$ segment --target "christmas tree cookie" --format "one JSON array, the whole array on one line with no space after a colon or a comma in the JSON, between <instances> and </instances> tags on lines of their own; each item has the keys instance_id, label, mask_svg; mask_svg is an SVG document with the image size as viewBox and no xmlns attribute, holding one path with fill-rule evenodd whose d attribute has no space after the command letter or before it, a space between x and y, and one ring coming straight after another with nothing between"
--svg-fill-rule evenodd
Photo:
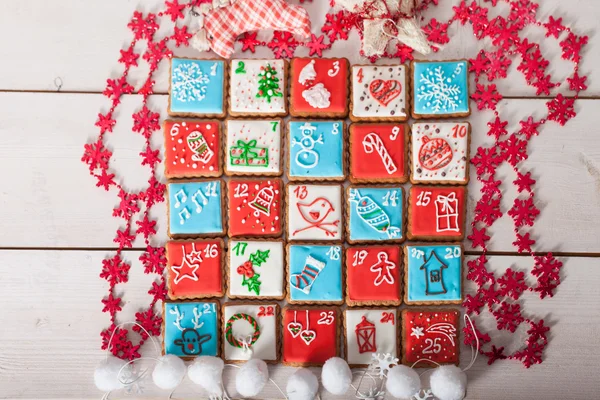
<instances>
[{"instance_id":1,"label":"christmas tree cookie","mask_svg":"<svg viewBox=\"0 0 600 400\"><path fill-rule=\"evenodd\" d=\"M404 241L403 215L404 211L403 190L401 186L379 186L375 187L365 186L350 186L347 190L347 211L348 217L346 223L348 239L349 243L370 242L400 242Z\"/></svg>"},{"instance_id":2,"label":"christmas tree cookie","mask_svg":"<svg viewBox=\"0 0 600 400\"><path fill-rule=\"evenodd\" d=\"M394 357L398 357L399 343L399 323L396 310L392 308L388 309L358 309L347 309L344 313L344 317L345 357L351 367L365 367L372 362L372 353L390 354Z\"/></svg>"},{"instance_id":3,"label":"christmas tree cookie","mask_svg":"<svg viewBox=\"0 0 600 400\"><path fill-rule=\"evenodd\" d=\"M163 353L175 355L188 359L200 356L219 356L220 352L219 339L220 325L218 301L206 301L200 302L189 301L185 302L163 302Z\"/></svg>"},{"instance_id":4,"label":"christmas tree cookie","mask_svg":"<svg viewBox=\"0 0 600 400\"><path fill-rule=\"evenodd\" d=\"M230 176L237 175L247 175L278 176L282 174L282 153L281 149L282 123L281 119L263 120L236 120L228 119L226 123L225 173Z\"/></svg>"},{"instance_id":5,"label":"christmas tree cookie","mask_svg":"<svg viewBox=\"0 0 600 400\"><path fill-rule=\"evenodd\" d=\"M463 239L465 233L466 191L465 187L419 186L412 186L409 193L408 222L407 237L411 240L454 240L459 241Z\"/></svg>"},{"instance_id":6,"label":"christmas tree cookie","mask_svg":"<svg viewBox=\"0 0 600 400\"><path fill-rule=\"evenodd\" d=\"M230 237L245 236L276 237L282 234L282 180L275 178L252 179L248 178L235 178L228 181L228 211L229 229L228 233Z\"/></svg>"},{"instance_id":7,"label":"christmas tree cookie","mask_svg":"<svg viewBox=\"0 0 600 400\"><path fill-rule=\"evenodd\" d=\"M338 241L343 239L342 212L342 186L330 184L287 184L287 236L289 241L300 240L311 240Z\"/></svg>"}]
</instances>

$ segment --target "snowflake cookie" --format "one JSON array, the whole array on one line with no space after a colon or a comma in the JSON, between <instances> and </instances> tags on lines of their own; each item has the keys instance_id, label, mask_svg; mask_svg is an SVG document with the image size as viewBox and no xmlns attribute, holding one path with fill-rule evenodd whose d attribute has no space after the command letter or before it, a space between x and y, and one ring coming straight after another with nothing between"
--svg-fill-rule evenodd
<instances>
[{"instance_id":1,"label":"snowflake cookie","mask_svg":"<svg viewBox=\"0 0 600 400\"><path fill-rule=\"evenodd\" d=\"M354 121L364 120L373 121L383 120L406 121L409 115L408 98L408 73L405 65L354 65L352 69L352 97L350 119Z\"/></svg>"},{"instance_id":2,"label":"snowflake cookie","mask_svg":"<svg viewBox=\"0 0 600 400\"><path fill-rule=\"evenodd\" d=\"M342 212L342 186L334 184L287 184L287 237L289 241L300 240L321 240L338 241L343 239Z\"/></svg>"},{"instance_id":3,"label":"snowflake cookie","mask_svg":"<svg viewBox=\"0 0 600 400\"><path fill-rule=\"evenodd\" d=\"M222 174L221 159L221 142L220 121L194 120L165 120L164 127L165 144L164 148L165 164L165 178L212 177L217 177Z\"/></svg>"},{"instance_id":4,"label":"snowflake cookie","mask_svg":"<svg viewBox=\"0 0 600 400\"><path fill-rule=\"evenodd\" d=\"M269 363L276 363L279 359L279 336L280 326L279 317L280 313L278 304L238 303L225 303L222 308L223 321L222 334L223 357L225 361L236 363L246 361L251 358L257 358Z\"/></svg>"},{"instance_id":5,"label":"snowflake cookie","mask_svg":"<svg viewBox=\"0 0 600 400\"><path fill-rule=\"evenodd\" d=\"M282 230L282 180L275 178L252 179L248 178L235 178L228 181L228 233L229 237L250 236L272 237L281 236Z\"/></svg>"},{"instance_id":6,"label":"snowflake cookie","mask_svg":"<svg viewBox=\"0 0 600 400\"><path fill-rule=\"evenodd\" d=\"M405 124L393 123L352 123L350 127L350 171L349 178L352 183L404 183L408 180L407 157L406 153L408 145L408 128Z\"/></svg>"},{"instance_id":7,"label":"snowflake cookie","mask_svg":"<svg viewBox=\"0 0 600 400\"><path fill-rule=\"evenodd\" d=\"M201 356L219 356L219 327L220 323L219 314L219 301L207 301L201 302L188 301L184 302L163 302L163 348L164 354L170 354L186 358Z\"/></svg>"},{"instance_id":8,"label":"snowflake cookie","mask_svg":"<svg viewBox=\"0 0 600 400\"><path fill-rule=\"evenodd\" d=\"M168 202L168 233L170 237L211 236L221 236L225 234L223 183L219 179L200 181L192 180L167 182Z\"/></svg>"},{"instance_id":9,"label":"snowflake cookie","mask_svg":"<svg viewBox=\"0 0 600 400\"><path fill-rule=\"evenodd\" d=\"M439 244L435 245L405 245L405 255L404 264L405 294L404 299L406 304L417 304L421 305L432 304L462 304L462 268L463 252L461 244Z\"/></svg>"},{"instance_id":10,"label":"snowflake cookie","mask_svg":"<svg viewBox=\"0 0 600 400\"><path fill-rule=\"evenodd\" d=\"M348 113L348 60L344 58L295 58L291 60L290 85L290 115L297 117L346 117Z\"/></svg>"},{"instance_id":11,"label":"snowflake cookie","mask_svg":"<svg viewBox=\"0 0 600 400\"><path fill-rule=\"evenodd\" d=\"M283 341L282 350L282 361L284 365L300 367L321 366L330 358L339 356L339 309L335 307L284 307L282 318Z\"/></svg>"},{"instance_id":12,"label":"snowflake cookie","mask_svg":"<svg viewBox=\"0 0 600 400\"><path fill-rule=\"evenodd\" d=\"M372 361L372 357L373 353L380 353L389 354L394 358L398 357L399 343L399 323L396 310L392 308L388 309L354 309L347 309L344 313L344 319L345 353L346 359L351 367L367 367Z\"/></svg>"},{"instance_id":13,"label":"snowflake cookie","mask_svg":"<svg viewBox=\"0 0 600 400\"><path fill-rule=\"evenodd\" d=\"M288 179L293 180L303 180L307 179L345 181L345 130L344 121L290 121L288 127L288 133L287 148L289 153L288 158Z\"/></svg>"},{"instance_id":14,"label":"snowflake cookie","mask_svg":"<svg viewBox=\"0 0 600 400\"><path fill-rule=\"evenodd\" d=\"M348 217L346 222L347 238L350 243L387 241L392 242L401 242L405 239L403 226L404 212L403 190L401 186L350 186L347 190L347 200L346 204Z\"/></svg>"},{"instance_id":15,"label":"snowflake cookie","mask_svg":"<svg viewBox=\"0 0 600 400\"><path fill-rule=\"evenodd\" d=\"M224 244L222 239L205 239L201 240L189 240L167 241L166 246L168 295L170 299L186 299L212 297L220 297L224 295L223 272L223 252Z\"/></svg>"},{"instance_id":16,"label":"snowflake cookie","mask_svg":"<svg viewBox=\"0 0 600 400\"><path fill-rule=\"evenodd\" d=\"M287 64L285 60L233 59L230 63L230 84L229 115L234 116L285 116L287 112Z\"/></svg>"},{"instance_id":17,"label":"snowflake cookie","mask_svg":"<svg viewBox=\"0 0 600 400\"><path fill-rule=\"evenodd\" d=\"M464 238L465 230L467 196L465 187L418 186L412 186L409 193L408 216L408 226L407 235L410 240L418 239L423 240L454 240L459 241Z\"/></svg>"},{"instance_id":18,"label":"snowflake cookie","mask_svg":"<svg viewBox=\"0 0 600 400\"><path fill-rule=\"evenodd\" d=\"M423 122L413 124L411 131L411 143L410 147L411 161L411 183L458 184L467 184L469 179L469 162L470 124L466 122Z\"/></svg>"},{"instance_id":19,"label":"snowflake cookie","mask_svg":"<svg viewBox=\"0 0 600 400\"><path fill-rule=\"evenodd\" d=\"M451 309L408 309L402 311L402 363L411 367L417 360L422 360L414 366L420 368L437 366L433 362L440 364L459 364L460 333L460 326L459 322L460 311Z\"/></svg>"},{"instance_id":20,"label":"snowflake cookie","mask_svg":"<svg viewBox=\"0 0 600 400\"><path fill-rule=\"evenodd\" d=\"M441 118L464 117L470 115L468 72L468 62L464 59L454 61L411 61L412 101L412 115L414 119L427 118Z\"/></svg>"},{"instance_id":21,"label":"snowflake cookie","mask_svg":"<svg viewBox=\"0 0 600 400\"><path fill-rule=\"evenodd\" d=\"M346 250L346 303L350 306L365 306L378 305L399 306L401 302L402 275L401 270L401 247L397 245L386 245L384 246L352 246Z\"/></svg>"},{"instance_id":22,"label":"snowflake cookie","mask_svg":"<svg viewBox=\"0 0 600 400\"><path fill-rule=\"evenodd\" d=\"M342 264L343 260L342 246L338 244L317 245L313 244L294 245L287 246L288 303L316 303L343 304Z\"/></svg>"},{"instance_id":23,"label":"snowflake cookie","mask_svg":"<svg viewBox=\"0 0 600 400\"><path fill-rule=\"evenodd\" d=\"M282 174L282 153L281 149L282 123L281 119L265 120L235 120L231 119L226 121L225 171L226 175L247 175L278 176Z\"/></svg>"},{"instance_id":24,"label":"snowflake cookie","mask_svg":"<svg viewBox=\"0 0 600 400\"><path fill-rule=\"evenodd\" d=\"M168 114L172 116L190 116L213 117L221 118L226 115L224 91L226 82L226 63L221 60L206 60L179 58L171 58L170 82Z\"/></svg>"},{"instance_id":25,"label":"snowflake cookie","mask_svg":"<svg viewBox=\"0 0 600 400\"><path fill-rule=\"evenodd\" d=\"M261 240L254 241L243 239L237 240L231 239L229 243L228 254L228 289L227 293L229 298L275 299L281 300L285 297L284 284L284 245L282 240L273 241Z\"/></svg>"}]
</instances>

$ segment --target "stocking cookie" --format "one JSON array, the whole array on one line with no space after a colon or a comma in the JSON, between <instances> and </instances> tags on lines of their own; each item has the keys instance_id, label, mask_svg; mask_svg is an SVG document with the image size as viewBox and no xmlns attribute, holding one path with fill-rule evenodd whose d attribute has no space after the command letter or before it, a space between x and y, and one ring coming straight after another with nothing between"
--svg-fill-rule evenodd
<instances>
[{"instance_id":1,"label":"stocking cookie","mask_svg":"<svg viewBox=\"0 0 600 400\"><path fill-rule=\"evenodd\" d=\"M273 178L265 179L236 178L228 181L228 209L229 229L228 233L230 237L249 236L272 237L280 236L282 232L282 183L280 179Z\"/></svg>"},{"instance_id":2,"label":"stocking cookie","mask_svg":"<svg viewBox=\"0 0 600 400\"><path fill-rule=\"evenodd\" d=\"M187 359L200 356L219 356L219 301L189 302L163 302L163 354L172 354Z\"/></svg>"},{"instance_id":3,"label":"stocking cookie","mask_svg":"<svg viewBox=\"0 0 600 400\"><path fill-rule=\"evenodd\" d=\"M350 119L354 121L364 120L369 121L406 121L409 115L408 96L408 73L405 65L354 65L352 69L352 89Z\"/></svg>"},{"instance_id":4,"label":"stocking cookie","mask_svg":"<svg viewBox=\"0 0 600 400\"><path fill-rule=\"evenodd\" d=\"M399 323L396 310L392 308L390 309L347 309L344 313L344 321L345 351L346 360L351 367L365 367L372 362L372 353L390 354L394 357L398 357L399 343Z\"/></svg>"}]
</instances>

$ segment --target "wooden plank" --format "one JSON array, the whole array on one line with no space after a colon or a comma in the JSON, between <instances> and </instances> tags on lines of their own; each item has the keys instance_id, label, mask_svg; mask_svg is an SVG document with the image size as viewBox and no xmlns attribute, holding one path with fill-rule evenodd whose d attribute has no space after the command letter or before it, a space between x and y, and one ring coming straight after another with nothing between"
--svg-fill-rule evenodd
<instances>
[{"instance_id":1,"label":"wooden plank","mask_svg":"<svg viewBox=\"0 0 600 400\"><path fill-rule=\"evenodd\" d=\"M2 339L0 343L0 369L2 373L2 398L100 398L92 379L93 369L105 354L100 349L99 333L108 323L108 316L100 313L101 299L107 288L106 283L98 278L103 251L8 251L0 251L2 279L0 283L0 291L4 294ZM597 362L600 353L595 327L600 324L600 314L596 311L600 299L600 271L594 258L561 258L565 265L563 272L564 280L555 297L543 301L532 295L525 296L524 303L528 317L545 319L553 328L544 363L525 370L516 362L501 362L488 367L484 359L480 357L469 373L468 399L492 399L521 398L526 390L535 390L534 398L592 398L596 388L587 377L600 375L600 367ZM125 258L132 263L130 282L117 286L117 291L124 293L125 305L121 321L131 320L138 309L145 307L150 299L146 292L154 276L145 276L138 261L139 251L125 252ZM496 257L490 259L491 266L504 269L511 264L514 268L526 270L530 266L523 257ZM283 388L294 368L275 366L270 369L272 378ZM176 391L174 398L197 397L202 392L187 381ZM156 389L151 382L144 382L145 396L168 396L166 392ZM267 399L283 398L270 383L260 397ZM234 369L227 369L225 379L229 392L234 396ZM470 350L463 346L461 364L464 368L469 362ZM144 346L144 355L153 356L152 345ZM508 348L516 344L501 340ZM324 399L338 398L322 393ZM477 319L477 323L486 324L485 320ZM468 291L472 292L472 285L468 283ZM313 369L318 376L321 370Z\"/></svg>"},{"instance_id":2,"label":"wooden plank","mask_svg":"<svg viewBox=\"0 0 600 400\"><path fill-rule=\"evenodd\" d=\"M41 0L22 0L5 4L0 15L0 36L12 38L0 42L0 52L8 62L3 63L3 73L0 77L0 90L35 90L56 91L55 79L60 77L63 91L102 92L108 77L119 75L123 67L117 63L120 49L125 47L132 36L126 25L135 9L156 12L162 10L163 0L149 0L142 3L117 0L86 2L74 0L63 0L50 2ZM538 16L561 15L565 23L574 25L574 33L585 34L593 31L597 24L598 3L594 0L574 0L566 8L562 0L547 0L539 4ZM489 50L489 43L476 41L470 27L454 24L448 32L452 40L439 52L426 57L430 59L441 59L474 57L480 49ZM554 81L562 83L561 90L566 90L565 78L572 72L572 64L560 59L561 51L557 40L544 38L544 30L537 27L527 27L527 38L541 42L542 53L549 59ZM592 35L579 70L589 75L587 96L600 96L600 70L593 67L600 63L597 37ZM499 91L508 96L535 96L535 89L527 86L522 75L516 68L520 60L515 59L510 69L509 79L498 81ZM353 63L364 62L358 54L360 40L354 32L348 41L337 42L331 50L324 52L325 56L348 55ZM315 34L325 19L324 15L330 9L327 0L304 4L311 16ZM450 5L442 3L424 15L426 20L433 17L446 21L452 13ZM163 66L156 78L156 93L166 92L168 85L166 76L168 69ZM140 67L131 70L131 81L139 88L147 72L146 68ZM212 54L201 54L192 49L175 49L176 56L209 57ZM262 48L253 57L272 57L272 51ZM249 57L251 53L242 53L238 44L236 56ZM264 31L261 38L269 40L270 33ZM89 24L89 15L94 15L94 25ZM299 50L297 55L307 55L307 50ZM199 23L188 21L193 27ZM143 51L145 43L137 50ZM495 15L497 9L489 13Z\"/></svg>"}]
</instances>

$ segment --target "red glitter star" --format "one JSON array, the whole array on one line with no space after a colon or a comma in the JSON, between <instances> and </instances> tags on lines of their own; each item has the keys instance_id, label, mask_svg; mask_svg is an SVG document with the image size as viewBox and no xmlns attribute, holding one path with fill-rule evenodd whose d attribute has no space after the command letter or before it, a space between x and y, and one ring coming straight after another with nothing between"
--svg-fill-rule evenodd
<instances>
[{"instance_id":1,"label":"red glitter star","mask_svg":"<svg viewBox=\"0 0 600 400\"><path fill-rule=\"evenodd\" d=\"M135 238L135 236L131 235L128 229L126 228L122 230L121 229L117 230L116 237L112 240L119 245L119 248L131 248L133 245L133 241Z\"/></svg>"},{"instance_id":2,"label":"red glitter star","mask_svg":"<svg viewBox=\"0 0 600 400\"><path fill-rule=\"evenodd\" d=\"M147 331L150 335L155 336L159 336L161 333L162 322L162 318L160 314L156 314L152 308L148 308L145 312L139 312L135 314L135 319L137 323L141 325L145 329L142 329L136 325L133 326L132 330L139 333L144 341L147 339L149 335L144 331Z\"/></svg>"},{"instance_id":3,"label":"red glitter star","mask_svg":"<svg viewBox=\"0 0 600 400\"><path fill-rule=\"evenodd\" d=\"M89 166L89 170L92 171L97 168L106 169L108 168L108 162L113 153L105 148L103 143L101 139L98 139L97 143L93 143L84 145L84 153L81 160L82 161Z\"/></svg>"},{"instance_id":4,"label":"red glitter star","mask_svg":"<svg viewBox=\"0 0 600 400\"><path fill-rule=\"evenodd\" d=\"M166 257L166 252L164 247L159 247L147 246L146 251L138 258L142 263L144 267L144 273L149 274L154 273L162 275L167 262Z\"/></svg>"},{"instance_id":5,"label":"red glitter star","mask_svg":"<svg viewBox=\"0 0 600 400\"><path fill-rule=\"evenodd\" d=\"M108 297L104 299L102 299L102 303L104 304L104 309L103 307L102 312L107 312L113 315L122 310L121 305L120 307L121 302L121 298L117 297L113 297L113 293L110 293Z\"/></svg>"},{"instance_id":6,"label":"red glitter star","mask_svg":"<svg viewBox=\"0 0 600 400\"><path fill-rule=\"evenodd\" d=\"M159 203L164 201L164 193L166 189L166 185L158 181L154 175L147 181L149 185L145 192L140 193L140 199L143 200L148 208L153 206L154 204Z\"/></svg>"},{"instance_id":7,"label":"red glitter star","mask_svg":"<svg viewBox=\"0 0 600 400\"><path fill-rule=\"evenodd\" d=\"M551 100L546 103L548 110L548 119L555 121L563 127L569 119L573 118L576 114L574 110L574 99L565 97L559 93L555 98Z\"/></svg>"},{"instance_id":8,"label":"red glitter star","mask_svg":"<svg viewBox=\"0 0 600 400\"><path fill-rule=\"evenodd\" d=\"M179 27L175 26L174 29L174 33L171 37L171 39L175 40L175 45L176 47L185 46L187 47L189 45L189 41L192 37L193 35L187 31L187 26Z\"/></svg>"},{"instance_id":9,"label":"red glitter star","mask_svg":"<svg viewBox=\"0 0 600 400\"><path fill-rule=\"evenodd\" d=\"M486 70L488 79L490 82L496 79L501 78L507 78L507 71L512 61L505 55L505 53L501 50L494 52L487 52L485 53L488 60L488 67Z\"/></svg>"},{"instance_id":10,"label":"red glitter star","mask_svg":"<svg viewBox=\"0 0 600 400\"><path fill-rule=\"evenodd\" d=\"M527 285L524 280L524 272L518 272L514 271L510 268L508 268L503 275L497 281L500 287L500 291L501 295L510 297L515 300L518 300L522 293L527 289Z\"/></svg>"},{"instance_id":11,"label":"red glitter star","mask_svg":"<svg viewBox=\"0 0 600 400\"><path fill-rule=\"evenodd\" d=\"M335 42L338 38L344 40L348 40L348 32L349 28L347 19L344 11L340 11L337 13L329 13L325 15L326 21L323 25L321 29L322 32L328 35L331 43Z\"/></svg>"},{"instance_id":12,"label":"red glitter star","mask_svg":"<svg viewBox=\"0 0 600 400\"><path fill-rule=\"evenodd\" d=\"M513 133L508 139L500 142L499 143L502 153L504 157L512 166L516 166L519 162L528 158L527 149L527 141L518 139L518 137Z\"/></svg>"},{"instance_id":13,"label":"red glitter star","mask_svg":"<svg viewBox=\"0 0 600 400\"><path fill-rule=\"evenodd\" d=\"M492 110L495 109L496 105L503 97L497 92L495 83L485 86L481 84L477 83L475 93L471 94L472 99L476 101L479 110L488 109Z\"/></svg>"},{"instance_id":14,"label":"red glitter star","mask_svg":"<svg viewBox=\"0 0 600 400\"><path fill-rule=\"evenodd\" d=\"M485 305L480 295L477 292L474 297L469 294L467 294L463 303L463 307L466 309L466 313L479 315L482 309Z\"/></svg>"},{"instance_id":15,"label":"red glitter star","mask_svg":"<svg viewBox=\"0 0 600 400\"><path fill-rule=\"evenodd\" d=\"M477 78L481 74L487 71L489 61L486 55L485 51L481 50L478 54L476 58L472 59L469 59L469 72L473 72Z\"/></svg>"},{"instance_id":16,"label":"red glitter star","mask_svg":"<svg viewBox=\"0 0 600 400\"><path fill-rule=\"evenodd\" d=\"M533 321L529 321L530 325L530 328L527 332L528 335L530 335L530 340L536 342L540 340L547 343L547 339L546 335L550 330L550 328L544 325L544 321L542 318L537 324Z\"/></svg>"},{"instance_id":17,"label":"red glitter star","mask_svg":"<svg viewBox=\"0 0 600 400\"><path fill-rule=\"evenodd\" d=\"M106 132L112 132L116 122L117 121L112 118L112 114L110 112L106 114L107 115L100 113L98 115L98 119L94 125L100 128L100 134L104 134Z\"/></svg>"},{"instance_id":18,"label":"red glitter star","mask_svg":"<svg viewBox=\"0 0 600 400\"><path fill-rule=\"evenodd\" d=\"M548 296L553 297L554 291L561 281L560 276L560 271L562 268L563 264L554 257L551 252L544 256L535 256L535 264L532 270L532 275L536 276L538 284L533 290L539 293L542 299Z\"/></svg>"},{"instance_id":19,"label":"red glitter star","mask_svg":"<svg viewBox=\"0 0 600 400\"><path fill-rule=\"evenodd\" d=\"M491 175L487 180L485 179L480 179L480 180L483 185L481 192L483 195L490 196L499 195L501 194L501 190L499 188L500 183L501 185L501 180L495 180Z\"/></svg>"},{"instance_id":20,"label":"red glitter star","mask_svg":"<svg viewBox=\"0 0 600 400\"><path fill-rule=\"evenodd\" d=\"M549 61L544 58L542 54L538 48L531 52L525 53L522 57L521 63L517 66L517 70L521 71L525 76L528 81L532 81L534 77L542 76L544 71L549 65Z\"/></svg>"},{"instance_id":21,"label":"red glitter star","mask_svg":"<svg viewBox=\"0 0 600 400\"><path fill-rule=\"evenodd\" d=\"M531 174L532 173L528 172L524 175L519 172L517 172L517 178L513 182L517 187L518 188L518 192L520 193L525 190L531 193L532 193L532 191L531 187L536 181L531 178Z\"/></svg>"},{"instance_id":22,"label":"red glitter star","mask_svg":"<svg viewBox=\"0 0 600 400\"><path fill-rule=\"evenodd\" d=\"M527 120L523 120L519 122L521 126L519 133L525 135L528 141L531 137L535 135L535 136L539 135L538 128L541 125L540 122L533 121L533 117L529 116Z\"/></svg>"},{"instance_id":23,"label":"red glitter star","mask_svg":"<svg viewBox=\"0 0 600 400\"><path fill-rule=\"evenodd\" d=\"M577 36L570 31L566 39L560 42L561 47L563 52L562 57L567 60L571 60L579 64L580 58L580 53L583 46L587 44L588 40L588 36Z\"/></svg>"},{"instance_id":24,"label":"red glitter star","mask_svg":"<svg viewBox=\"0 0 600 400\"><path fill-rule=\"evenodd\" d=\"M467 263L468 268L467 279L468 279L476 283L480 287L484 285L489 282L494 282L494 275L486 269L487 257L483 254L478 257L478 258L470 260Z\"/></svg>"},{"instance_id":25,"label":"red glitter star","mask_svg":"<svg viewBox=\"0 0 600 400\"><path fill-rule=\"evenodd\" d=\"M497 140L499 140L500 136L507 134L506 125L507 127L508 122L506 121L501 121L499 117L497 115L496 118L493 122L488 122L488 126L489 130L487 134L489 135L487 136L492 136Z\"/></svg>"},{"instance_id":26,"label":"red glitter star","mask_svg":"<svg viewBox=\"0 0 600 400\"><path fill-rule=\"evenodd\" d=\"M142 220L138 221L136 221L137 226L138 224L138 229L136 230L136 234L142 234L146 240L150 236L156 234L156 220L151 220L149 219L147 214L145 214Z\"/></svg>"},{"instance_id":27,"label":"red glitter star","mask_svg":"<svg viewBox=\"0 0 600 400\"><path fill-rule=\"evenodd\" d=\"M502 162L502 155L498 153L498 148L494 146L489 148L479 147L475 156L472 157L471 161L476 167L478 176L481 176L487 173L493 173L498 165Z\"/></svg>"},{"instance_id":28,"label":"red glitter star","mask_svg":"<svg viewBox=\"0 0 600 400\"><path fill-rule=\"evenodd\" d=\"M311 39L305 44L309 49L309 56L315 55L322 58L322 51L330 48L330 44L323 44L324 39L324 35L316 36L315 34L311 34Z\"/></svg>"},{"instance_id":29,"label":"red glitter star","mask_svg":"<svg viewBox=\"0 0 600 400\"><path fill-rule=\"evenodd\" d=\"M140 156L142 156L142 165L147 165L151 168L154 168L156 164L160 162L159 154L159 150L152 150L152 148L148 145L143 152L140 153Z\"/></svg>"},{"instance_id":30,"label":"red glitter star","mask_svg":"<svg viewBox=\"0 0 600 400\"><path fill-rule=\"evenodd\" d=\"M133 93L134 87L127 83L125 75L117 79L107 79L107 86L103 93L106 97L116 99L120 98L124 94L128 94Z\"/></svg>"},{"instance_id":31,"label":"red glitter star","mask_svg":"<svg viewBox=\"0 0 600 400\"><path fill-rule=\"evenodd\" d=\"M536 217L538 216L540 212L538 208L534 205L533 200L533 196L531 196L524 200L516 198L514 201L513 207L508 211L508 215L512 217L513 220L516 227L521 227L525 225L532 226Z\"/></svg>"},{"instance_id":32,"label":"red glitter star","mask_svg":"<svg viewBox=\"0 0 600 400\"><path fill-rule=\"evenodd\" d=\"M114 181L115 174L109 174L106 169L102 169L101 174L99 175L95 175L98 180L97 184L96 182L96 187L102 187L107 191L109 191L110 187L117 184Z\"/></svg>"},{"instance_id":33,"label":"red glitter star","mask_svg":"<svg viewBox=\"0 0 600 400\"><path fill-rule=\"evenodd\" d=\"M401 63L404 63L408 61L412 61L414 58L413 54L414 50L410 47L402 43L398 42L396 45L396 50L394 54L393 52L392 58L399 58Z\"/></svg>"},{"instance_id":34,"label":"red glitter star","mask_svg":"<svg viewBox=\"0 0 600 400\"><path fill-rule=\"evenodd\" d=\"M153 132L160 129L160 114L155 113L148 109L146 105L139 111L132 116L134 121L132 131L141 133L146 139L149 139Z\"/></svg>"},{"instance_id":35,"label":"red glitter star","mask_svg":"<svg viewBox=\"0 0 600 400\"><path fill-rule=\"evenodd\" d=\"M276 58L283 58L281 57L293 58L295 50L299 43L290 32L275 31L272 39L267 45L274 53Z\"/></svg>"},{"instance_id":36,"label":"red glitter star","mask_svg":"<svg viewBox=\"0 0 600 400\"><path fill-rule=\"evenodd\" d=\"M447 23L441 23L434 18L432 18L428 25L423 28L423 32L427 35L427 39L431 42L439 44L444 44L449 43L450 39L447 33L448 25Z\"/></svg>"},{"instance_id":37,"label":"red glitter star","mask_svg":"<svg viewBox=\"0 0 600 400\"><path fill-rule=\"evenodd\" d=\"M487 195L483 195L479 202L476 205L474 212L474 221L483 223L489 227L499 218L502 216L502 212L500 210L500 198L494 197Z\"/></svg>"},{"instance_id":38,"label":"red glitter star","mask_svg":"<svg viewBox=\"0 0 600 400\"><path fill-rule=\"evenodd\" d=\"M507 358L507 357L504 353L504 347L502 347L498 348L494 345L491 346L491 352L487 352L483 353L488 357L488 365L492 365L496 360L502 360Z\"/></svg>"},{"instance_id":39,"label":"red glitter star","mask_svg":"<svg viewBox=\"0 0 600 400\"><path fill-rule=\"evenodd\" d=\"M517 247L517 251L520 253L530 253L531 251L531 247L534 243L535 245L535 240L530 239L530 233L528 232L523 235L516 233L516 239L513 243L512 242L513 246Z\"/></svg>"},{"instance_id":40,"label":"red glitter star","mask_svg":"<svg viewBox=\"0 0 600 400\"><path fill-rule=\"evenodd\" d=\"M567 78L567 82L569 83L569 87L571 91L579 92L587 89L587 85L585 83L586 79L587 81L587 76L579 76L578 72L576 71L572 77Z\"/></svg>"},{"instance_id":41,"label":"red glitter star","mask_svg":"<svg viewBox=\"0 0 600 400\"><path fill-rule=\"evenodd\" d=\"M250 52L255 53L255 47L260 45L264 45L264 42L257 40L257 32L246 32L239 37L238 40L242 45L242 51L244 52L249 50Z\"/></svg>"},{"instance_id":42,"label":"red glitter star","mask_svg":"<svg viewBox=\"0 0 600 400\"><path fill-rule=\"evenodd\" d=\"M167 291L165 282L163 281L159 283L153 281L151 289L147 292L152 296L153 296L155 302L158 301L164 301L166 298Z\"/></svg>"},{"instance_id":43,"label":"red glitter star","mask_svg":"<svg viewBox=\"0 0 600 400\"><path fill-rule=\"evenodd\" d=\"M121 217L127 220L134 214L140 211L138 203L138 196L135 194L126 192L124 189L120 189L118 195L120 199L119 206L113 209L113 217Z\"/></svg>"},{"instance_id":44,"label":"red glitter star","mask_svg":"<svg viewBox=\"0 0 600 400\"><path fill-rule=\"evenodd\" d=\"M118 61L118 62L123 64L127 67L138 66L137 59L138 61L139 55L140 54L135 53L133 47L130 47L126 50L120 50L121 56Z\"/></svg>"},{"instance_id":45,"label":"red glitter star","mask_svg":"<svg viewBox=\"0 0 600 400\"><path fill-rule=\"evenodd\" d=\"M107 280L111 286L113 286L118 283L123 283L128 281L128 272L130 268L130 265L122 260L118 254L111 258L105 259L102 262L102 270L99 276L103 279Z\"/></svg>"},{"instance_id":46,"label":"red glitter star","mask_svg":"<svg viewBox=\"0 0 600 400\"><path fill-rule=\"evenodd\" d=\"M151 13L148 14L146 18L144 18L142 13L136 10L131 20L128 24L128 26L132 31L136 40L143 39L152 40L155 33L159 27L156 21L156 15Z\"/></svg>"},{"instance_id":47,"label":"red glitter star","mask_svg":"<svg viewBox=\"0 0 600 400\"><path fill-rule=\"evenodd\" d=\"M515 332L516 328L525 320L521 314L521 308L520 304L516 303L511 304L507 302L502 302L499 308L494 311L494 315L497 321L497 330L507 330L511 332Z\"/></svg>"},{"instance_id":48,"label":"red glitter star","mask_svg":"<svg viewBox=\"0 0 600 400\"><path fill-rule=\"evenodd\" d=\"M485 250L486 248L486 243L490 238L490 236L486 235L486 229L485 227L481 229L479 229L473 228L472 234L468 236L468 239L472 242L471 244L473 248L477 248L480 247Z\"/></svg>"},{"instance_id":49,"label":"red glitter star","mask_svg":"<svg viewBox=\"0 0 600 400\"><path fill-rule=\"evenodd\" d=\"M530 83L536 88L536 96L545 95L549 95L551 89L558 86L560 84L553 83L550 81L551 77L548 73L547 75L539 76Z\"/></svg>"},{"instance_id":50,"label":"red glitter star","mask_svg":"<svg viewBox=\"0 0 600 400\"><path fill-rule=\"evenodd\" d=\"M560 34L564 31L565 27L562 24L562 18L554 19L554 17L549 15L549 19L547 23L543 24L547 31L546 33L546 37L548 37L552 36L556 38L558 38Z\"/></svg>"},{"instance_id":51,"label":"red glitter star","mask_svg":"<svg viewBox=\"0 0 600 400\"><path fill-rule=\"evenodd\" d=\"M165 3L166 10L162 13L165 15L169 15L171 20L171 21L175 22L179 18L183 19L184 17L183 11L187 5L185 4L179 4L177 0L170 1L166 0Z\"/></svg>"}]
</instances>

